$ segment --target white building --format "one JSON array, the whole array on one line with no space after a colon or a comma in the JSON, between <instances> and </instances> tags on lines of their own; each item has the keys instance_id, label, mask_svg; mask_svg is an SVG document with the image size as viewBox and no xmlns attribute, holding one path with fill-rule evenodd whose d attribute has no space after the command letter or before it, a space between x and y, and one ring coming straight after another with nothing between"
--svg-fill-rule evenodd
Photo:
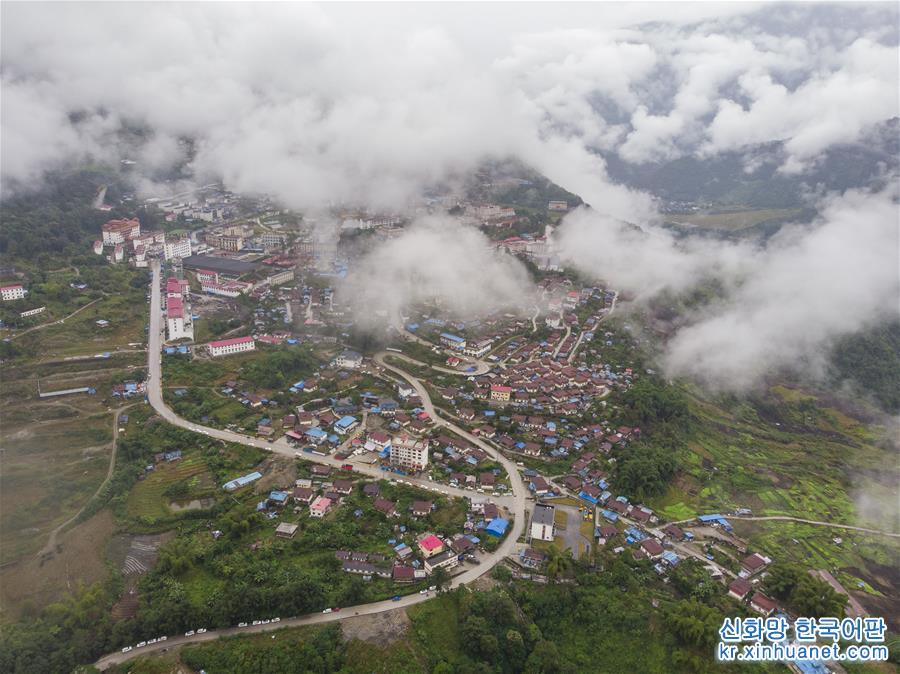
<instances>
[{"instance_id":1,"label":"white building","mask_svg":"<svg viewBox=\"0 0 900 674\"><path fill-rule=\"evenodd\" d=\"M244 294L250 289L250 285L240 282L215 283L208 281L201 283L201 290L208 294L232 298L238 297L239 295Z\"/></svg>"},{"instance_id":2,"label":"white building","mask_svg":"<svg viewBox=\"0 0 900 674\"><path fill-rule=\"evenodd\" d=\"M335 366L340 368L357 369L362 367L363 358L362 355L354 351L349 350L345 350L335 358L334 363Z\"/></svg>"},{"instance_id":3,"label":"white building","mask_svg":"<svg viewBox=\"0 0 900 674\"><path fill-rule=\"evenodd\" d=\"M164 256L166 260L175 259L179 259L191 256L191 245L189 237L183 237L178 239L168 240L164 243Z\"/></svg>"},{"instance_id":4,"label":"white building","mask_svg":"<svg viewBox=\"0 0 900 674\"><path fill-rule=\"evenodd\" d=\"M189 339L193 340L194 336L193 325L190 314L190 310L185 308L181 297L167 297L166 308L166 320L168 340Z\"/></svg>"},{"instance_id":5,"label":"white building","mask_svg":"<svg viewBox=\"0 0 900 674\"><path fill-rule=\"evenodd\" d=\"M127 241L140 236L140 222L135 218L130 220L111 220L101 226L102 236L104 245L110 245L121 244Z\"/></svg>"},{"instance_id":6,"label":"white building","mask_svg":"<svg viewBox=\"0 0 900 674\"><path fill-rule=\"evenodd\" d=\"M553 542L555 533L555 507L544 504L536 504L532 514L531 533L531 538L539 540Z\"/></svg>"},{"instance_id":7,"label":"white building","mask_svg":"<svg viewBox=\"0 0 900 674\"><path fill-rule=\"evenodd\" d=\"M23 286L19 284L0 287L0 297L4 301L9 301L25 298L26 292Z\"/></svg>"},{"instance_id":8,"label":"white building","mask_svg":"<svg viewBox=\"0 0 900 674\"><path fill-rule=\"evenodd\" d=\"M210 342L207 346L211 356L215 357L255 350L255 342L251 336L250 336Z\"/></svg>"},{"instance_id":9,"label":"white building","mask_svg":"<svg viewBox=\"0 0 900 674\"><path fill-rule=\"evenodd\" d=\"M390 463L397 466L412 470L422 470L428 465L428 443L425 441L417 440L406 435L393 437L390 448Z\"/></svg>"},{"instance_id":10,"label":"white building","mask_svg":"<svg viewBox=\"0 0 900 674\"><path fill-rule=\"evenodd\" d=\"M465 355L476 358L480 358L485 355L491 350L492 340L488 339L484 339L474 342L468 343L463 351Z\"/></svg>"},{"instance_id":11,"label":"white building","mask_svg":"<svg viewBox=\"0 0 900 674\"><path fill-rule=\"evenodd\" d=\"M45 311L46 307L42 306L37 308L20 312L20 317L27 317L31 316L36 315Z\"/></svg>"}]
</instances>

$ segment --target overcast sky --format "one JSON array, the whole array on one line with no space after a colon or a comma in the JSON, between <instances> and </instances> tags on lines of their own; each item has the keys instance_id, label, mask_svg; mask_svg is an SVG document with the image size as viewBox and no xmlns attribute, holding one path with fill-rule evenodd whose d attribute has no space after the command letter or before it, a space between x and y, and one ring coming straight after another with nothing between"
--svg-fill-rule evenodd
<instances>
[{"instance_id":1,"label":"overcast sky","mask_svg":"<svg viewBox=\"0 0 900 674\"><path fill-rule=\"evenodd\" d=\"M795 175L809 171L830 147L859 142L873 126L898 115L898 4L598 3L328 4L2 3L0 173L4 193L37 185L48 168L87 157L116 162L127 152L145 174L183 162L181 136L197 143L192 167L198 179L220 178L236 191L274 194L290 207L312 210L337 201L394 207L445 175L470 170L487 156L517 156L591 204L595 212L573 214L558 234L563 253L572 263L640 295L689 286L714 268L732 290L725 304L694 320L673 342L665 360L673 373L728 372L725 380L749 385L770 369L820 353L833 338L896 312L896 179L880 194L825 195L818 205L822 218L811 227L792 229L763 248L678 242L654 227L658 215L651 196L610 181L599 149L634 164L739 150L776 140L785 142L778 170ZM416 245L433 252L442 246L440 226L427 223L386 251L373 251L373 261L408 261ZM479 274L454 280L441 270L426 276L440 294L477 298ZM115 142L122 124L149 128L148 141L134 152ZM505 298L521 270L505 266L493 287ZM818 300L829 292L853 309L836 320L834 304ZM643 239L619 227L621 219L643 227ZM470 247L484 244L478 237L455 237ZM737 331L757 338L729 339Z\"/></svg>"}]
</instances>

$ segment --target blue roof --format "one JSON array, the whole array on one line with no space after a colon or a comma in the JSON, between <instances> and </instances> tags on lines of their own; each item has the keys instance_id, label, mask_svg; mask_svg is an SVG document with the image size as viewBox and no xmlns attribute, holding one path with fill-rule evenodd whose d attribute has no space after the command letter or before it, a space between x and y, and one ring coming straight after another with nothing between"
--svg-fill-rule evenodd
<instances>
[{"instance_id":1,"label":"blue roof","mask_svg":"<svg viewBox=\"0 0 900 674\"><path fill-rule=\"evenodd\" d=\"M441 337L450 341L457 342L464 342L465 340L464 338L448 333L441 333Z\"/></svg>"},{"instance_id":2,"label":"blue roof","mask_svg":"<svg viewBox=\"0 0 900 674\"><path fill-rule=\"evenodd\" d=\"M500 538L505 532L509 523L507 519L498 517L492 520L485 529L487 533Z\"/></svg>"},{"instance_id":3,"label":"blue roof","mask_svg":"<svg viewBox=\"0 0 900 674\"><path fill-rule=\"evenodd\" d=\"M614 522L618 520L618 514L609 510L602 510L602 516L608 520Z\"/></svg>"},{"instance_id":4,"label":"blue roof","mask_svg":"<svg viewBox=\"0 0 900 674\"><path fill-rule=\"evenodd\" d=\"M343 417L336 422L336 426L342 428L346 428L357 422L356 418L348 415Z\"/></svg>"},{"instance_id":5,"label":"blue roof","mask_svg":"<svg viewBox=\"0 0 900 674\"><path fill-rule=\"evenodd\" d=\"M262 477L262 474L257 471L253 472L230 481L223 485L224 488L230 490L244 486Z\"/></svg>"},{"instance_id":6,"label":"blue roof","mask_svg":"<svg viewBox=\"0 0 900 674\"><path fill-rule=\"evenodd\" d=\"M311 438L318 439L327 437L327 434L321 429L317 427L313 427L306 430L304 434Z\"/></svg>"},{"instance_id":7,"label":"blue roof","mask_svg":"<svg viewBox=\"0 0 900 674\"><path fill-rule=\"evenodd\" d=\"M288 498L288 492L274 490L270 492L269 499L275 501L286 501Z\"/></svg>"},{"instance_id":8,"label":"blue roof","mask_svg":"<svg viewBox=\"0 0 900 674\"><path fill-rule=\"evenodd\" d=\"M719 514L712 514L708 515L701 515L696 518L703 522L711 522L720 520L723 517Z\"/></svg>"}]
</instances>

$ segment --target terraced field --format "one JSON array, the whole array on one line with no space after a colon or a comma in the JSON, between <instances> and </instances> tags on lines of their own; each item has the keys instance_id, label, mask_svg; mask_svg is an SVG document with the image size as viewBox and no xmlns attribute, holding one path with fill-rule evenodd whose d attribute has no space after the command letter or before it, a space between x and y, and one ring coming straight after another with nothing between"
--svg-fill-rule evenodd
<instances>
[{"instance_id":1,"label":"terraced field","mask_svg":"<svg viewBox=\"0 0 900 674\"><path fill-rule=\"evenodd\" d=\"M172 516L173 512L168 506L174 499L165 492L172 486L180 482L186 482L191 498L202 495L214 487L213 480L202 457L198 455L189 455L178 461L161 463L131 490L127 503L127 513L130 518L146 523L152 523Z\"/></svg>"}]
</instances>

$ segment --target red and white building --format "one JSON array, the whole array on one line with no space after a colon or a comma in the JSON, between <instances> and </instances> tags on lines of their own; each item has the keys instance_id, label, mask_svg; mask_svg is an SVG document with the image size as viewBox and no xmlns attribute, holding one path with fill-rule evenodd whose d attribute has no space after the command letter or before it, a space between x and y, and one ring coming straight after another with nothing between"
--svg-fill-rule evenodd
<instances>
[{"instance_id":1,"label":"red and white building","mask_svg":"<svg viewBox=\"0 0 900 674\"><path fill-rule=\"evenodd\" d=\"M243 337L211 342L207 345L210 355L214 357L230 355L237 353L246 352L255 350L255 341L250 335Z\"/></svg>"},{"instance_id":2,"label":"red and white building","mask_svg":"<svg viewBox=\"0 0 900 674\"><path fill-rule=\"evenodd\" d=\"M111 220L101 226L102 236L104 245L109 245L122 244L126 241L133 239L140 236L140 221L136 219L125 220L119 219Z\"/></svg>"},{"instance_id":3,"label":"red and white building","mask_svg":"<svg viewBox=\"0 0 900 674\"><path fill-rule=\"evenodd\" d=\"M16 284L0 287L0 298L4 301L9 301L21 299L24 299L26 292L24 288L21 284Z\"/></svg>"},{"instance_id":4,"label":"red and white building","mask_svg":"<svg viewBox=\"0 0 900 674\"><path fill-rule=\"evenodd\" d=\"M310 517L322 518L332 509L333 503L331 499L323 496L318 496L310 506Z\"/></svg>"},{"instance_id":5,"label":"red and white building","mask_svg":"<svg viewBox=\"0 0 900 674\"><path fill-rule=\"evenodd\" d=\"M201 284L205 283L209 283L218 284L220 281L218 272L213 271L209 270L197 270L196 275L198 280Z\"/></svg>"},{"instance_id":6,"label":"red and white building","mask_svg":"<svg viewBox=\"0 0 900 674\"><path fill-rule=\"evenodd\" d=\"M194 339L193 325L189 309L186 309L181 298L177 297L170 297L167 301L166 315L167 323L167 333L169 341L181 339Z\"/></svg>"},{"instance_id":7,"label":"red and white building","mask_svg":"<svg viewBox=\"0 0 900 674\"><path fill-rule=\"evenodd\" d=\"M491 400L503 402L509 402L513 390L510 386L497 385L491 385L490 390Z\"/></svg>"}]
</instances>

